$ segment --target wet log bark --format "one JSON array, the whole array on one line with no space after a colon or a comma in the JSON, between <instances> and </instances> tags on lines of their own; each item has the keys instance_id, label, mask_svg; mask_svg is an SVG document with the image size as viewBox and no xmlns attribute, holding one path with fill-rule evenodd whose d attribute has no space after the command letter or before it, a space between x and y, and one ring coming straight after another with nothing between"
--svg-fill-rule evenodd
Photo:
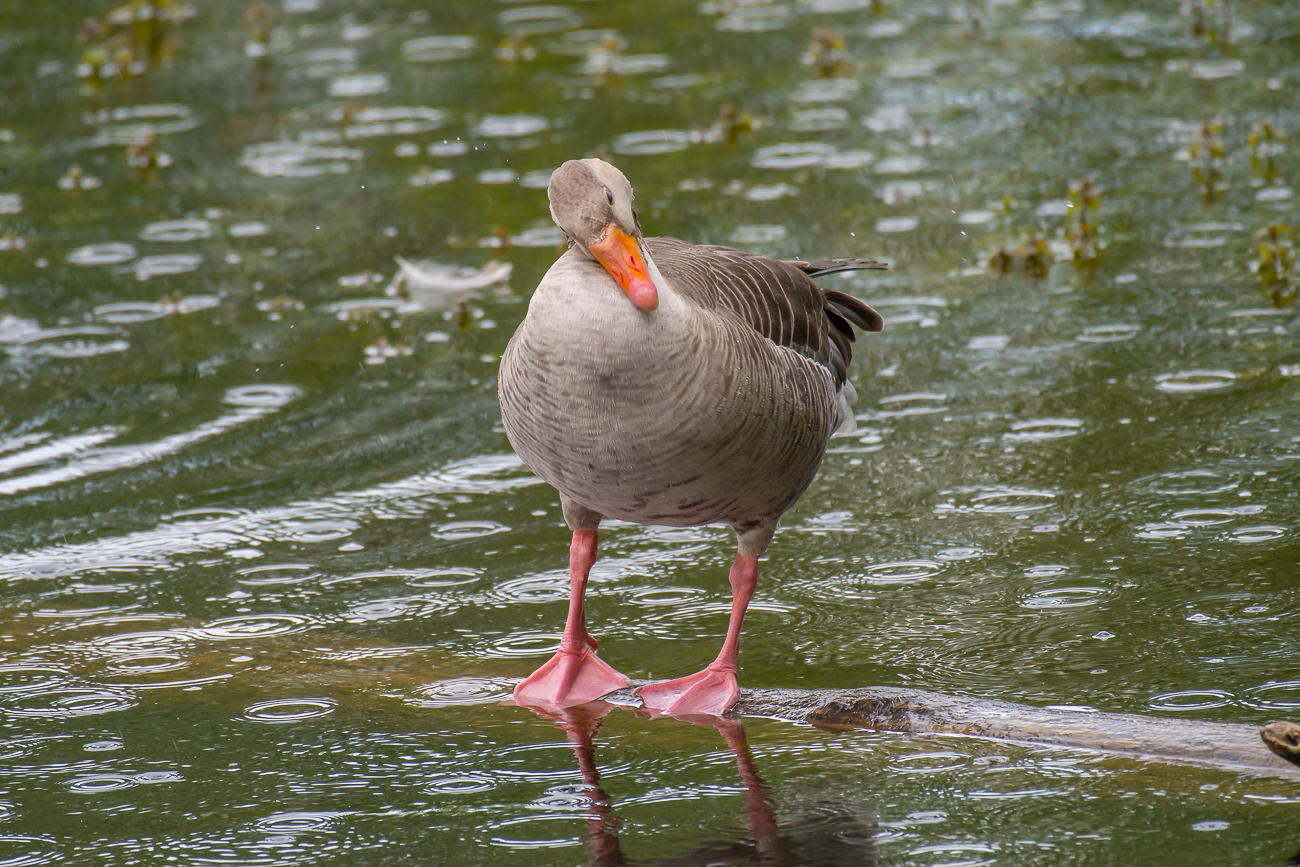
<instances>
[{"instance_id":1,"label":"wet log bark","mask_svg":"<svg viewBox=\"0 0 1300 867\"><path fill-rule=\"evenodd\" d=\"M805 723L832 730L861 729L906 733L951 733L1037 745L1077 748L1153 760L1290 778L1300 780L1299 724L1284 722L1272 723L1262 729L1247 725L1145 717L1139 715L1040 708L995 700L961 697L909 689L882 687L815 691L745 688L735 709L739 714Z\"/></svg>"}]
</instances>

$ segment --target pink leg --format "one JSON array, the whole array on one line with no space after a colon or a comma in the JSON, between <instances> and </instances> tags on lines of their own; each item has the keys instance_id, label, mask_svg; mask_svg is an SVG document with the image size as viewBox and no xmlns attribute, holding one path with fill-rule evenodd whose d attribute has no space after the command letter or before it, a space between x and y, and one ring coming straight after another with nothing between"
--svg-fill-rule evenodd
<instances>
[{"instance_id":1,"label":"pink leg","mask_svg":"<svg viewBox=\"0 0 1300 867\"><path fill-rule=\"evenodd\" d=\"M595 653L597 642L588 634L585 623L584 595L590 570L595 561L597 534L593 531L574 531L570 552L571 597L567 623L557 652L548 662L515 687L514 698L518 703L546 706L567 707L591 701L615 690L629 686L631 681L598 658Z\"/></svg>"},{"instance_id":2,"label":"pink leg","mask_svg":"<svg viewBox=\"0 0 1300 867\"><path fill-rule=\"evenodd\" d=\"M721 715L735 703L739 695L736 672L740 632L746 610L757 584L758 555L738 554L730 571L733 601L726 639L717 659L704 670L686 677L654 683L641 688L638 693L647 708L667 714L678 715L700 714Z\"/></svg>"}]
</instances>

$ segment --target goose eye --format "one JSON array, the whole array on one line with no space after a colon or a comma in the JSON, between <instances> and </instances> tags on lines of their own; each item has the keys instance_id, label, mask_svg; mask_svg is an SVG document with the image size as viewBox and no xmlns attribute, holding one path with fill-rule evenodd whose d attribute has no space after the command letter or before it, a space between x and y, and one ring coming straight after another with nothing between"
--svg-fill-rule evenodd
<instances>
[{"instance_id":1,"label":"goose eye","mask_svg":"<svg viewBox=\"0 0 1300 867\"><path fill-rule=\"evenodd\" d=\"M614 198L612 192L607 189L605 191L605 197L608 203L612 206L614 203Z\"/></svg>"}]
</instances>

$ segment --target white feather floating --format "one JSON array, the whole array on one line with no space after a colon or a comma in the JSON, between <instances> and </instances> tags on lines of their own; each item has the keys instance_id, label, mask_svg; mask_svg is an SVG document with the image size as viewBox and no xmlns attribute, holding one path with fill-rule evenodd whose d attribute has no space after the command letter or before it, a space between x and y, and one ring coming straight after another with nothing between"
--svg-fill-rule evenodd
<instances>
[{"instance_id":1,"label":"white feather floating","mask_svg":"<svg viewBox=\"0 0 1300 867\"><path fill-rule=\"evenodd\" d=\"M413 296L420 296L418 300L426 304L436 304L440 296L453 296L482 289L508 280L514 267L510 262L492 261L479 270L462 268L429 260L411 262L395 255L395 260L399 267L387 289L387 294L391 296L401 294L403 288Z\"/></svg>"}]
</instances>

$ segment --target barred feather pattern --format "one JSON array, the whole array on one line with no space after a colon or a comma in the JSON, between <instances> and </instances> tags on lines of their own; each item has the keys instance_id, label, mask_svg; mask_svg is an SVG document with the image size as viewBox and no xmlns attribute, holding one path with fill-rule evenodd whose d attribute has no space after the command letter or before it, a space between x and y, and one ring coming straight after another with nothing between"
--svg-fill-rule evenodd
<instances>
[{"instance_id":1,"label":"barred feather pattern","mask_svg":"<svg viewBox=\"0 0 1300 867\"><path fill-rule=\"evenodd\" d=\"M535 473L561 491L568 512L589 511L637 523L676 526L728 523L737 529L743 553L762 553L782 512L792 506L814 478L829 437L843 421L845 382L853 334L849 321L798 266L722 248L698 247L667 237L645 242L666 283L657 311L646 313L634 307L603 267L577 250L566 251L543 278L503 358L498 379L503 421L514 450ZM870 309L853 298L849 315L860 316Z\"/></svg>"}]
</instances>

